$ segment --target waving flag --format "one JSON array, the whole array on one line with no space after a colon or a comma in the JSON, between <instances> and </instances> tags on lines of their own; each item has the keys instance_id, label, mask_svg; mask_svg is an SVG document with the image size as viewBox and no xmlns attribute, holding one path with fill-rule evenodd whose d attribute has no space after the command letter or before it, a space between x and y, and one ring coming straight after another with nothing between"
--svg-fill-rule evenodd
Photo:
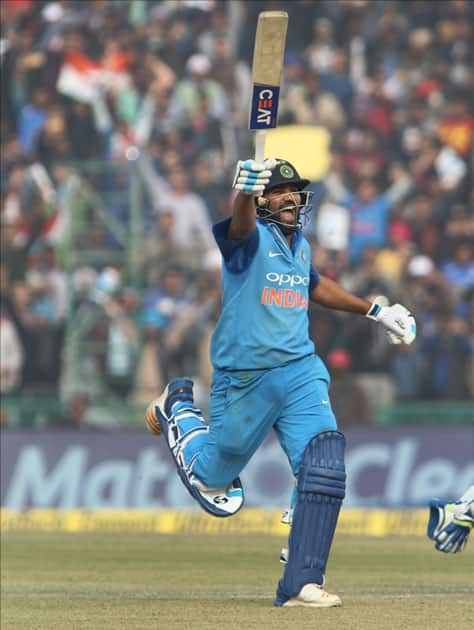
<instances>
[{"instance_id":1,"label":"waving flag","mask_svg":"<svg viewBox=\"0 0 474 630\"><path fill-rule=\"evenodd\" d=\"M81 51L69 51L66 55L58 77L57 90L61 93L82 102L90 103L94 100L100 89L123 88L129 84L129 76L126 70L131 61L131 56L124 53L116 53L116 59L107 59L101 62L95 62L90 59Z\"/></svg>"}]
</instances>

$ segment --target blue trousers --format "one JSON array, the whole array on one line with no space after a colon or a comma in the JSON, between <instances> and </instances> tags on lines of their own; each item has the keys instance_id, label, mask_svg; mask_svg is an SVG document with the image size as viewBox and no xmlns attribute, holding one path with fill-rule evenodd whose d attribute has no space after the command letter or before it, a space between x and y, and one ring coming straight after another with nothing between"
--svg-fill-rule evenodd
<instances>
[{"instance_id":1,"label":"blue trousers","mask_svg":"<svg viewBox=\"0 0 474 630\"><path fill-rule=\"evenodd\" d=\"M238 371L233 372L215 371L211 390L210 429L199 446L199 454L193 466L193 471L208 487L226 487L238 476L273 427L289 461L294 477L298 476L303 453L309 441L318 433L337 429L336 420L330 404L328 390L330 379L325 365L317 355L312 355L283 366L266 370Z\"/></svg>"}]
</instances>

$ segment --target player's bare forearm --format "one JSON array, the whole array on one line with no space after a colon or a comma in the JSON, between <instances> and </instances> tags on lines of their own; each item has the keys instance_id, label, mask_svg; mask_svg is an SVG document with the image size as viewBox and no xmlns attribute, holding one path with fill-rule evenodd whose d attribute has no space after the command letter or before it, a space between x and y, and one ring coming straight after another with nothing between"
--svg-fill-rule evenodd
<instances>
[{"instance_id":1,"label":"player's bare forearm","mask_svg":"<svg viewBox=\"0 0 474 630\"><path fill-rule=\"evenodd\" d=\"M311 291L310 296L311 300L327 308L365 315L371 307L371 303L349 292L332 280L324 276L320 276L319 282L316 288Z\"/></svg>"},{"instance_id":2,"label":"player's bare forearm","mask_svg":"<svg viewBox=\"0 0 474 630\"><path fill-rule=\"evenodd\" d=\"M253 232L256 226L256 210L253 196L239 192L236 196L234 203L232 219L228 231L228 238L232 240L238 240L244 238Z\"/></svg>"}]
</instances>

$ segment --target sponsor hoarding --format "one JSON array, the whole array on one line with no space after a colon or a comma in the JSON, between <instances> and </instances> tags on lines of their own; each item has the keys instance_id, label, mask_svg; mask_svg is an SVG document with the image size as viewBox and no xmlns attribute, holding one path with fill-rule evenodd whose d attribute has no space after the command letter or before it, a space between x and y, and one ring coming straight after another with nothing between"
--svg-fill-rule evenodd
<instances>
[{"instance_id":1,"label":"sponsor hoarding","mask_svg":"<svg viewBox=\"0 0 474 630\"><path fill-rule=\"evenodd\" d=\"M12 431L1 433L1 507L17 510L36 508L90 509L157 508L183 508L195 506L180 482L163 440L150 438L145 431ZM457 428L403 428L346 430L347 495L344 507L405 507L425 505L431 497L446 498L458 497L474 480L474 431L469 427ZM287 506L294 482L286 458L274 436L270 436L254 456L242 475L248 507L280 508Z\"/></svg>"}]
</instances>

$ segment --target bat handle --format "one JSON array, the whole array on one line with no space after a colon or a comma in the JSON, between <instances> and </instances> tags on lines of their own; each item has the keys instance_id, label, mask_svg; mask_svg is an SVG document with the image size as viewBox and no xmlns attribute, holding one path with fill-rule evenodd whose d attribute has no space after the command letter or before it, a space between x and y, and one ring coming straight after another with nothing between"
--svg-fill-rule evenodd
<instances>
[{"instance_id":1,"label":"bat handle","mask_svg":"<svg viewBox=\"0 0 474 630\"><path fill-rule=\"evenodd\" d=\"M267 131L265 130L257 130L255 137L255 162L263 162L265 153L265 146Z\"/></svg>"}]
</instances>

